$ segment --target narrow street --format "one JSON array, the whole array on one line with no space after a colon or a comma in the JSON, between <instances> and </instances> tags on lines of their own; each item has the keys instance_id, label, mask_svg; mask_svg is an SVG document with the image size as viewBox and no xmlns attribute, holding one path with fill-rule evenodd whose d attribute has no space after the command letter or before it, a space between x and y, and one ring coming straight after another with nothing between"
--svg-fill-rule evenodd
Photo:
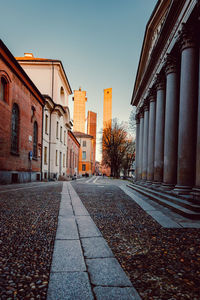
<instances>
[{"instance_id":1,"label":"narrow street","mask_svg":"<svg viewBox=\"0 0 200 300\"><path fill-rule=\"evenodd\" d=\"M55 245L67 239L63 234L68 234L70 243L77 243L73 234L78 227L78 234L82 244L83 252L79 257L75 264L78 269L81 255L88 265L87 255L92 253L84 243L81 235L83 231L88 232L92 229L79 223L80 215L89 214L95 223L100 233L106 241L111 250L142 299L189 299L198 300L200 292L200 240L199 223L186 220L154 204L150 200L145 204L152 205L152 210L146 211L139 205L132 199L139 201L134 193L126 187L128 182L123 180L95 177L83 178L70 182L57 182L10 185L0 187L1 224L0 251L0 282L1 288L0 299L46 299L47 295L50 272L56 274L54 270L59 265L64 266L59 262L70 263L70 269L73 264L72 259L58 251ZM106 299L102 295L104 289L110 288L105 284L98 288L91 282L94 292L93 297L90 291L90 297L79 294L79 298L71 296L55 299L94 299ZM163 215L171 221L171 229L161 225L150 215L154 209L160 210ZM62 203L63 199L67 200L67 186L70 193L69 201L75 204L73 210L78 221L75 227L71 227L72 218L69 214L68 206L64 207ZM132 296L120 296L113 292L115 296L109 296L108 289L106 293L108 299L139 299ZM82 267L82 273L89 272L89 281L94 280L90 268L97 268L89 264L86 269ZM80 288L79 284L73 285L73 290L70 295L75 295ZM56 265L52 253L57 250ZM75 247L70 255L74 255L78 251ZM113 275L110 268L110 277L104 280L110 280ZM193 227L197 228L183 228L183 226ZM58 223L59 219L66 223ZM59 288L62 293L62 283ZM63 213L59 218L59 211ZM127 293L131 289L126 287ZM76 197L76 192L80 198ZM50 295L48 299L53 299Z\"/></svg>"}]
</instances>

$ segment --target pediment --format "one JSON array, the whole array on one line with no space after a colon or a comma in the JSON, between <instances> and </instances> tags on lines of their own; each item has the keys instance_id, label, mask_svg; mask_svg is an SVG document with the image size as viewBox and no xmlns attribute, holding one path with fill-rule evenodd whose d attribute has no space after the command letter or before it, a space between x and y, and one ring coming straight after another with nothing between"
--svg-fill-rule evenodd
<instances>
[{"instance_id":1,"label":"pediment","mask_svg":"<svg viewBox=\"0 0 200 300\"><path fill-rule=\"evenodd\" d=\"M151 55L151 53L159 37L162 26L164 23L170 7L170 5L173 0L159 0L147 24L143 42L143 44L137 74L135 84L134 91L136 91L147 66Z\"/></svg>"}]
</instances>

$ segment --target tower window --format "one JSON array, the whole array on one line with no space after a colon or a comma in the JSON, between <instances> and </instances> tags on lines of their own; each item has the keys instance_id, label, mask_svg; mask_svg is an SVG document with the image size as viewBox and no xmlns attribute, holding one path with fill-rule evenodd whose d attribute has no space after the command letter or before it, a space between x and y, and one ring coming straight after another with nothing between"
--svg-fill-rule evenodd
<instances>
[{"instance_id":1,"label":"tower window","mask_svg":"<svg viewBox=\"0 0 200 300\"><path fill-rule=\"evenodd\" d=\"M11 133L11 151L14 153L18 153L19 134L19 109L17 104L16 103L13 105L12 112L12 116Z\"/></svg>"},{"instance_id":2,"label":"tower window","mask_svg":"<svg viewBox=\"0 0 200 300\"><path fill-rule=\"evenodd\" d=\"M34 122L33 135L33 157L36 158L37 158L37 151L38 135L38 126L36 121Z\"/></svg>"}]
</instances>

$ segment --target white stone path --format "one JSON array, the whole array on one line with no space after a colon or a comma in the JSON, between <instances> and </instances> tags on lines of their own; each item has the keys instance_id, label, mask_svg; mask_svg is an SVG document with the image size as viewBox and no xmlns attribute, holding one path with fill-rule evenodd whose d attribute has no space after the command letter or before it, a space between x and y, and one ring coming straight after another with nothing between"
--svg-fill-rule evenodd
<instances>
[{"instance_id":1,"label":"white stone path","mask_svg":"<svg viewBox=\"0 0 200 300\"><path fill-rule=\"evenodd\" d=\"M82 202L70 183L64 181L63 185L56 237L55 242L47 298L47 300L88 300L92 299L103 300L137 300L141 299L137 292L132 285L129 279L114 256L111 250L102 236L101 233L89 215Z\"/></svg>"}]
</instances>

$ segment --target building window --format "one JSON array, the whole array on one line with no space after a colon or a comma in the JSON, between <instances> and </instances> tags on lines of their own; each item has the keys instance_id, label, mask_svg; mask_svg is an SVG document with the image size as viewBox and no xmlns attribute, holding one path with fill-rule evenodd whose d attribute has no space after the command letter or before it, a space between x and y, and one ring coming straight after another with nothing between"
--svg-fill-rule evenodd
<instances>
[{"instance_id":1,"label":"building window","mask_svg":"<svg viewBox=\"0 0 200 300\"><path fill-rule=\"evenodd\" d=\"M60 140L62 143L62 125L60 128Z\"/></svg>"},{"instance_id":2,"label":"building window","mask_svg":"<svg viewBox=\"0 0 200 300\"><path fill-rule=\"evenodd\" d=\"M72 149L70 149L70 168L72 168Z\"/></svg>"},{"instance_id":3,"label":"building window","mask_svg":"<svg viewBox=\"0 0 200 300\"><path fill-rule=\"evenodd\" d=\"M48 115L45 115L45 134L48 134Z\"/></svg>"},{"instance_id":4,"label":"building window","mask_svg":"<svg viewBox=\"0 0 200 300\"><path fill-rule=\"evenodd\" d=\"M37 152L38 136L38 126L36 121L34 122L33 135L33 157L36 158L37 158Z\"/></svg>"},{"instance_id":5,"label":"building window","mask_svg":"<svg viewBox=\"0 0 200 300\"><path fill-rule=\"evenodd\" d=\"M56 150L56 156L55 161L55 165L58 166L58 150Z\"/></svg>"},{"instance_id":6,"label":"building window","mask_svg":"<svg viewBox=\"0 0 200 300\"><path fill-rule=\"evenodd\" d=\"M82 164L82 171L86 171L86 165L84 164Z\"/></svg>"},{"instance_id":7,"label":"building window","mask_svg":"<svg viewBox=\"0 0 200 300\"><path fill-rule=\"evenodd\" d=\"M86 147L86 141L83 141L83 147Z\"/></svg>"},{"instance_id":8,"label":"building window","mask_svg":"<svg viewBox=\"0 0 200 300\"><path fill-rule=\"evenodd\" d=\"M64 131L64 145L66 145L66 131Z\"/></svg>"},{"instance_id":9,"label":"building window","mask_svg":"<svg viewBox=\"0 0 200 300\"><path fill-rule=\"evenodd\" d=\"M47 147L44 147L44 164L47 165Z\"/></svg>"},{"instance_id":10,"label":"building window","mask_svg":"<svg viewBox=\"0 0 200 300\"><path fill-rule=\"evenodd\" d=\"M19 108L17 104L16 103L13 105L12 112L12 116L11 133L11 151L14 153L18 153L19 134Z\"/></svg>"},{"instance_id":11,"label":"building window","mask_svg":"<svg viewBox=\"0 0 200 300\"><path fill-rule=\"evenodd\" d=\"M65 154L63 154L63 167L65 167Z\"/></svg>"},{"instance_id":12,"label":"building window","mask_svg":"<svg viewBox=\"0 0 200 300\"><path fill-rule=\"evenodd\" d=\"M7 102L8 98L7 100L8 96L7 98L8 94L8 83L4 77L1 77L0 86L0 100L2 100L6 102Z\"/></svg>"},{"instance_id":13,"label":"building window","mask_svg":"<svg viewBox=\"0 0 200 300\"><path fill-rule=\"evenodd\" d=\"M86 151L83 151L82 154L82 160L86 160Z\"/></svg>"},{"instance_id":14,"label":"building window","mask_svg":"<svg viewBox=\"0 0 200 300\"><path fill-rule=\"evenodd\" d=\"M68 167L68 146L67 148L66 161L66 167Z\"/></svg>"},{"instance_id":15,"label":"building window","mask_svg":"<svg viewBox=\"0 0 200 300\"><path fill-rule=\"evenodd\" d=\"M56 137L58 140L58 134L59 126L59 122L57 120L56 129Z\"/></svg>"}]
</instances>

